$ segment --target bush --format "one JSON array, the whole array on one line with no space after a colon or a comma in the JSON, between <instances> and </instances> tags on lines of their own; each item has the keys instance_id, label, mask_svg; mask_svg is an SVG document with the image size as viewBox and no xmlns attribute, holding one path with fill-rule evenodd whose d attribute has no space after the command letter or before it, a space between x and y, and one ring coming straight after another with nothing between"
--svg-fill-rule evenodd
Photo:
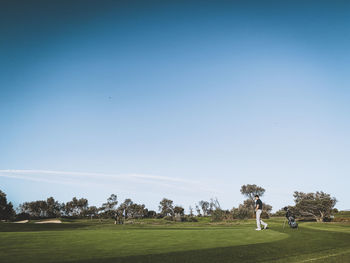
<instances>
[{"instance_id":1,"label":"bush","mask_svg":"<svg viewBox=\"0 0 350 263\"><path fill-rule=\"evenodd\" d=\"M261 216L262 219L269 219L270 218L269 214L265 211L262 211Z\"/></svg>"},{"instance_id":2,"label":"bush","mask_svg":"<svg viewBox=\"0 0 350 263\"><path fill-rule=\"evenodd\" d=\"M195 217L189 217L189 222L198 222L198 219Z\"/></svg>"},{"instance_id":3,"label":"bush","mask_svg":"<svg viewBox=\"0 0 350 263\"><path fill-rule=\"evenodd\" d=\"M214 210L211 215L212 222L213 221L221 221L226 219L231 216L229 212L218 208L219 209Z\"/></svg>"},{"instance_id":4,"label":"bush","mask_svg":"<svg viewBox=\"0 0 350 263\"><path fill-rule=\"evenodd\" d=\"M149 210L148 212L147 210L146 218L157 218L157 213L155 211L151 210Z\"/></svg>"},{"instance_id":5,"label":"bush","mask_svg":"<svg viewBox=\"0 0 350 263\"><path fill-rule=\"evenodd\" d=\"M158 213L155 218L158 219L162 219L163 217L163 215L159 213Z\"/></svg>"},{"instance_id":6,"label":"bush","mask_svg":"<svg viewBox=\"0 0 350 263\"><path fill-rule=\"evenodd\" d=\"M171 216L166 216L163 218L164 220L173 221L173 217Z\"/></svg>"},{"instance_id":7,"label":"bush","mask_svg":"<svg viewBox=\"0 0 350 263\"><path fill-rule=\"evenodd\" d=\"M350 222L350 218L348 217L336 217L331 220L334 222Z\"/></svg>"},{"instance_id":8,"label":"bush","mask_svg":"<svg viewBox=\"0 0 350 263\"><path fill-rule=\"evenodd\" d=\"M185 216L181 218L182 220L180 221L185 222L198 222L198 219L195 217L187 216Z\"/></svg>"},{"instance_id":9,"label":"bush","mask_svg":"<svg viewBox=\"0 0 350 263\"><path fill-rule=\"evenodd\" d=\"M283 210L285 209L281 209L277 211L273 214L270 216L277 217L284 217L286 215L286 211Z\"/></svg>"},{"instance_id":10,"label":"bush","mask_svg":"<svg viewBox=\"0 0 350 263\"><path fill-rule=\"evenodd\" d=\"M232 213L232 218L235 219L242 219L240 220L251 218L252 216L252 210L247 208L243 206L238 207L240 208L234 208L231 213Z\"/></svg>"}]
</instances>

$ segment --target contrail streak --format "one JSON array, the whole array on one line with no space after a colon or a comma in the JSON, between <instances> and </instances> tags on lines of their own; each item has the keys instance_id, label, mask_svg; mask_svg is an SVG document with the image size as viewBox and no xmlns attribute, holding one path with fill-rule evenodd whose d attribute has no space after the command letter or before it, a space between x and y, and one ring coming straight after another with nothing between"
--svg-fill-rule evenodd
<instances>
[{"instance_id":1,"label":"contrail streak","mask_svg":"<svg viewBox=\"0 0 350 263\"><path fill-rule=\"evenodd\" d=\"M75 177L81 177L95 179L99 180L104 179L109 181L113 181L117 179L122 180L130 180L134 182L143 183L147 183L151 184L155 183L159 185L175 188L180 190L195 191L199 191L197 190L208 192L217 193L218 191L207 187L203 185L197 181L180 178L145 174L139 174L135 173L127 174L98 173L84 172L60 171L52 170L45 170L25 169L21 170L15 169L4 169L0 171L0 177L4 177L13 178L36 181L51 183L63 183L76 184ZM54 175L65 178L63 181L59 180L56 178L41 178L45 175L47 176ZM96 182L97 184L101 184L101 182ZM67 177L69 177L67 181Z\"/></svg>"}]
</instances>

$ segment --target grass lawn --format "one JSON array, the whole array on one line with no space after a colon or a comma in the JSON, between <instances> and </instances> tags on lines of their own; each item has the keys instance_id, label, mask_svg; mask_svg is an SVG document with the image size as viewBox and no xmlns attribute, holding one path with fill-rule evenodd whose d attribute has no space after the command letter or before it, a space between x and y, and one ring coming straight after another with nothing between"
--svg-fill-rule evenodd
<instances>
[{"instance_id":1,"label":"grass lawn","mask_svg":"<svg viewBox=\"0 0 350 263\"><path fill-rule=\"evenodd\" d=\"M42 225L30 223L24 224L0 223L0 262L165 262L350 262L350 224L342 223L302 223L299 230L283 229L283 219L269 219L270 230L255 231L254 221L252 220L213 224L206 220L194 223L168 223L162 220L145 220L126 225L113 225L111 221L100 223L96 221L82 220L67 220L60 224L48 224Z\"/></svg>"}]
</instances>

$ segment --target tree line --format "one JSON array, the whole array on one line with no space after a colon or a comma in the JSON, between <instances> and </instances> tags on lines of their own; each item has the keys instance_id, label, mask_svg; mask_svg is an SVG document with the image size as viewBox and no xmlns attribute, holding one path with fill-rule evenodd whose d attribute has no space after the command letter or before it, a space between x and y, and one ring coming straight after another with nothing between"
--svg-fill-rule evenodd
<instances>
[{"instance_id":1,"label":"tree line","mask_svg":"<svg viewBox=\"0 0 350 263\"><path fill-rule=\"evenodd\" d=\"M159 202L158 211L150 210L143 204L134 203L129 197L119 204L119 202L116 194L111 194L109 198L100 207L90 206L87 198L79 198L73 197L72 200L65 203L61 203L52 197L42 200L21 203L16 212L12 203L7 201L6 194L0 190L0 220L17 220L66 217L73 218L96 218L101 219L113 218L116 223L122 223L126 220L130 219L153 218L163 218L168 220L183 221L197 221L196 217L210 217L214 221L241 219L248 219L254 217L255 202L255 195L264 196L265 189L254 184L249 184L241 186L240 193L247 198L238 207L234 207L230 210L222 209L217 198L211 198L209 201L203 200L188 208L189 213L185 215L185 210L182 206L174 205L173 200L164 198ZM325 221L329 219L334 211L334 207L337 200L324 192L306 193L296 191L294 194L294 206L288 206L289 210L293 212L296 216L303 217L312 218L318 221ZM271 216L272 206L263 202L263 209L262 218L268 218ZM284 211L281 208L275 215L283 215Z\"/></svg>"}]
</instances>

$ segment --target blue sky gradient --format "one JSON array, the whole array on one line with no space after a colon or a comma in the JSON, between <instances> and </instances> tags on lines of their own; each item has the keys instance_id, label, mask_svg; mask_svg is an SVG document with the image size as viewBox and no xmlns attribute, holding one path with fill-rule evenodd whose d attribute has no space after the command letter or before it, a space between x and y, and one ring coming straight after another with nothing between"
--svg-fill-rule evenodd
<instances>
[{"instance_id":1,"label":"blue sky gradient","mask_svg":"<svg viewBox=\"0 0 350 263\"><path fill-rule=\"evenodd\" d=\"M1 3L0 20L0 187L15 204L54 196L61 201L67 201L74 196L88 198L91 204L99 205L112 193L116 193L120 200L129 197L155 210L161 198L166 197L187 208L202 199L217 197L225 209L237 206L243 199L239 191L241 185L251 183L263 186L267 191L263 200L273 206L275 210L293 202L292 191L313 191L322 190L337 197L339 209L349 209L346 196L350 170L350 104L350 52L350 4L345 1L73 1L10 1Z\"/></svg>"}]
</instances>

